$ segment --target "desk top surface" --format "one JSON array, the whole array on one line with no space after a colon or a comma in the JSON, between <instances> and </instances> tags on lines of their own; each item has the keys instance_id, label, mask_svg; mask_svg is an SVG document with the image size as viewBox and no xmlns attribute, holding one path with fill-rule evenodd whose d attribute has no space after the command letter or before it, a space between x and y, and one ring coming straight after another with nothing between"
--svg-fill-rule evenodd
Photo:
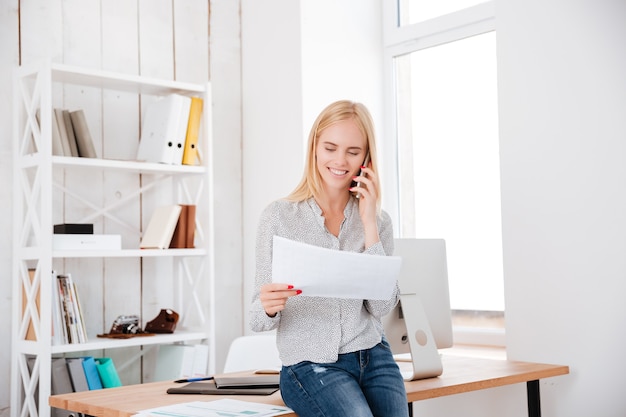
<instances>
[{"instance_id":1,"label":"desk top surface","mask_svg":"<svg viewBox=\"0 0 626 417\"><path fill-rule=\"evenodd\" d=\"M444 372L440 377L406 382L407 400L410 402L524 382L568 374L569 370L568 366L453 356L443 355L442 359ZM129 417L142 410L179 403L194 401L208 401L224 398L230 398L268 404L284 405L279 391L269 396L247 396L181 395L167 394L166 390L171 387L181 385L166 381L121 387L50 396L49 402L50 406L101 417ZM410 366L409 363L398 362L400 366Z\"/></svg>"}]
</instances>

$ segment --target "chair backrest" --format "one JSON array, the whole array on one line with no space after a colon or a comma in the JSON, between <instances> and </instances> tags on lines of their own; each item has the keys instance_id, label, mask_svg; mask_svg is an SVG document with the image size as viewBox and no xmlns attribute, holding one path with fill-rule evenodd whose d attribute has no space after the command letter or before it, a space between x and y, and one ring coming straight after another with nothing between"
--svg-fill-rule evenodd
<instances>
[{"instance_id":1,"label":"chair backrest","mask_svg":"<svg viewBox=\"0 0 626 417\"><path fill-rule=\"evenodd\" d=\"M276 345L275 334L264 335L258 335L242 336L234 339L230 346L226 359L223 372L225 373L249 370L270 369L279 370L282 365Z\"/></svg>"}]
</instances>

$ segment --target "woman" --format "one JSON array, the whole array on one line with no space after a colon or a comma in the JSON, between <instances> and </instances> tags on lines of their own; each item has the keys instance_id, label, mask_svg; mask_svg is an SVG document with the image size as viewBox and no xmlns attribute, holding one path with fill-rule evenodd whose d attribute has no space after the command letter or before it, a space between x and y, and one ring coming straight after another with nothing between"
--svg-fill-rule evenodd
<instances>
[{"instance_id":1,"label":"woman","mask_svg":"<svg viewBox=\"0 0 626 417\"><path fill-rule=\"evenodd\" d=\"M250 322L253 331L277 330L277 345L283 365L280 377L281 394L285 403L301 417L315 416L358 417L372 416L391 417L408 416L406 394L402 377L383 335L381 317L390 311L398 301L397 286L390 300L362 300L298 296L301 292L288 283L272 283L272 240L274 235L327 248L377 255L391 255L393 251L393 233L390 217L379 208L380 196L373 122L367 109L362 104L343 100L331 104L321 112L311 129L305 171L301 182L287 198L269 204L260 218L257 238L256 279Z\"/></svg>"}]
</instances>

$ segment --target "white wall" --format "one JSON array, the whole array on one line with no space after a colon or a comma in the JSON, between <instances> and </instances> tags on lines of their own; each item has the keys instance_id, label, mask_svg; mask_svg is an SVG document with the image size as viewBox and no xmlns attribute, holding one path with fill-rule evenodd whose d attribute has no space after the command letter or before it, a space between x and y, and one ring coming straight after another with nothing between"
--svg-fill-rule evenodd
<instances>
[{"instance_id":1,"label":"white wall","mask_svg":"<svg viewBox=\"0 0 626 417\"><path fill-rule=\"evenodd\" d=\"M504 270L507 338L507 354L510 359L570 365L570 375L543 380L541 384L542 415L558 417L617 417L626 415L626 397L623 392L623 380L626 368L622 350L626 342L626 311L623 300L626 289L626 194L622 193L626 184L626 3L621 0L594 1L590 0L496 0ZM415 406L417 415L479 417L526 416L523 384L497 391L462 395L423 402Z\"/></svg>"},{"instance_id":2,"label":"white wall","mask_svg":"<svg viewBox=\"0 0 626 417\"><path fill-rule=\"evenodd\" d=\"M623 381L626 370L623 348L626 343L626 309L623 301L626 287L626 116L626 3L622 0L552 0L502 0L497 3L497 24L501 137L503 234L508 355L512 359L568 364L572 374L542 383L544 414L558 417L595 416L625 416L626 398L623 392Z\"/></svg>"},{"instance_id":3,"label":"white wall","mask_svg":"<svg viewBox=\"0 0 626 417\"><path fill-rule=\"evenodd\" d=\"M239 1L229 0L210 0L210 35L209 56L213 98L213 127L214 153L220 157L214 158L215 204L215 249L216 303L215 307L217 340L217 370L221 370L231 341L243 333L242 264L242 174L241 63L240 22L240 8Z\"/></svg>"},{"instance_id":4,"label":"white wall","mask_svg":"<svg viewBox=\"0 0 626 417\"><path fill-rule=\"evenodd\" d=\"M297 184L302 176L305 147L310 127L319 112L332 101L343 98L361 101L370 108L376 124L380 126L382 102L382 81L380 4L378 0L352 0L339 2L331 0L242 0L242 79L243 101L243 183L244 288L245 332L250 332L247 323L247 308L249 304L254 280L254 247L258 217L267 204L288 194Z\"/></svg>"}]
</instances>

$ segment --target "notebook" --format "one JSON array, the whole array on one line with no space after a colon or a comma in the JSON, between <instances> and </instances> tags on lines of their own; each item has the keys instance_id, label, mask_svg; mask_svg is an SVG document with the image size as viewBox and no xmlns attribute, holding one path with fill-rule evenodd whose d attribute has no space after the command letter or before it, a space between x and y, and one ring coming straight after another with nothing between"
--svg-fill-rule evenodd
<instances>
[{"instance_id":1,"label":"notebook","mask_svg":"<svg viewBox=\"0 0 626 417\"><path fill-rule=\"evenodd\" d=\"M280 375L277 373L267 373L265 374L241 375L230 375L226 374L214 377L215 385L219 388L241 388L246 387L251 388L266 387L270 388L279 386Z\"/></svg>"},{"instance_id":2,"label":"notebook","mask_svg":"<svg viewBox=\"0 0 626 417\"><path fill-rule=\"evenodd\" d=\"M218 395L270 395L279 390L278 386L262 386L258 387L250 386L223 388L218 388L213 380L210 381L192 382L179 387L174 387L167 390L167 394L195 394Z\"/></svg>"}]
</instances>

